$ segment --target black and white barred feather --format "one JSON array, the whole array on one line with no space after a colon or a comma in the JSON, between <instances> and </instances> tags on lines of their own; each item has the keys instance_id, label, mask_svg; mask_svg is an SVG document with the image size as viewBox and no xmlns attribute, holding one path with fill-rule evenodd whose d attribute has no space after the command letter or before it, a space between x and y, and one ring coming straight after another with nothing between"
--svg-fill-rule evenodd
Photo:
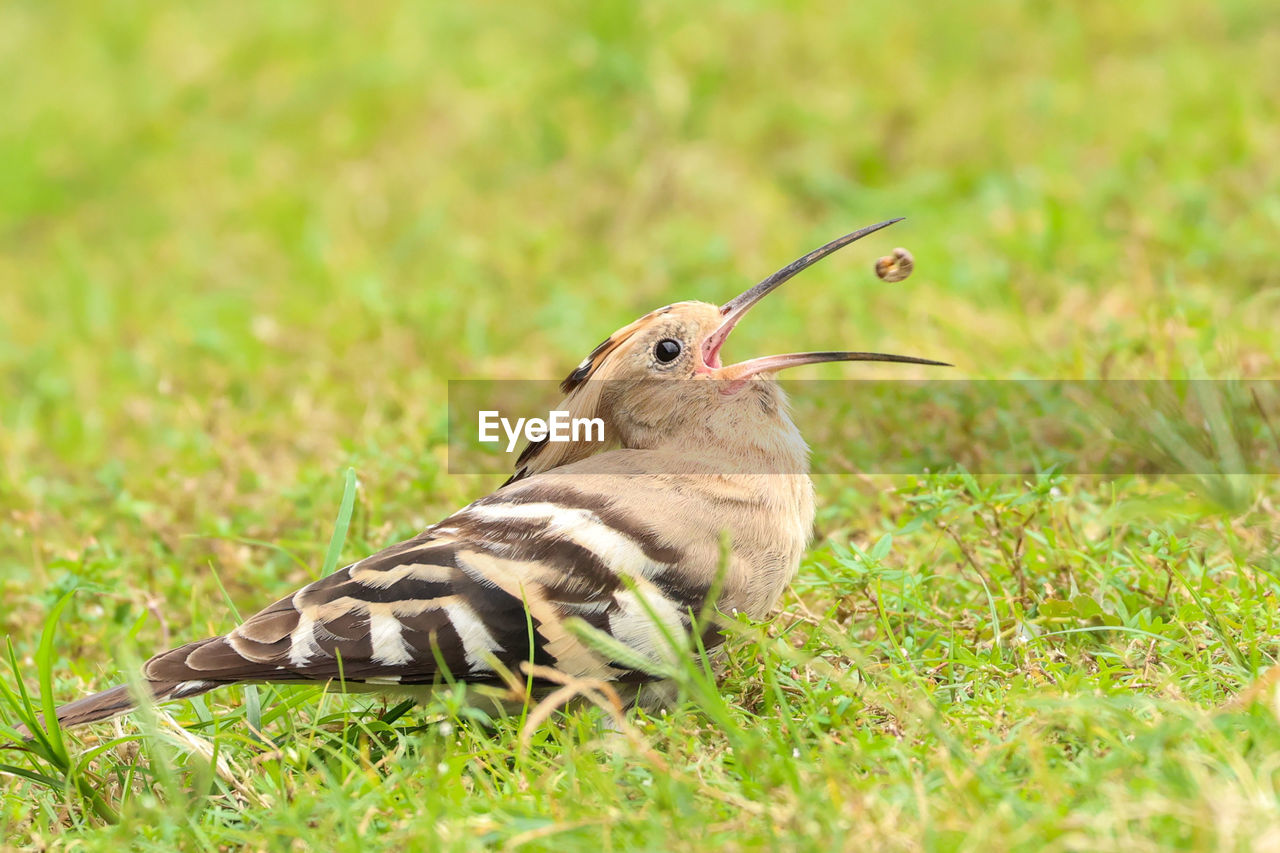
<instances>
[{"instance_id":1,"label":"black and white barred feather","mask_svg":"<svg viewBox=\"0 0 1280 853\"><path fill-rule=\"evenodd\" d=\"M652 520L659 515L635 499L646 495L661 502L672 478L655 476L619 497L600 476L556 473L531 477L510 485L470 505L421 533L308 585L255 614L230 633L181 646L150 658L142 672L157 702L191 697L230 683L340 681L389 688L436 684L447 679L473 684L502 683L494 663L514 673L526 662L548 666L570 675L625 683L649 681L650 674L606 658L564 627L575 616L657 663L673 652L669 638L688 633L693 615L702 611L716 574L716 536L709 531L691 540L686 529L662 530ZM129 711L133 703L123 687L62 706L58 718L65 727L88 723ZM696 483L688 483L683 497L716 514L732 507L707 505L724 501L723 496L699 496ZM709 648L721 642L713 630L702 638Z\"/></svg>"}]
</instances>

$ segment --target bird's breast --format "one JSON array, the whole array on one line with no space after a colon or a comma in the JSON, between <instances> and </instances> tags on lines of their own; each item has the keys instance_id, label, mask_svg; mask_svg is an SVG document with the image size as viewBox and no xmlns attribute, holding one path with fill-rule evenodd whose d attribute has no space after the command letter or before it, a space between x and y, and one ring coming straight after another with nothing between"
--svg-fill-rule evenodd
<instances>
[{"instance_id":1,"label":"bird's breast","mask_svg":"<svg viewBox=\"0 0 1280 853\"><path fill-rule=\"evenodd\" d=\"M737 610L759 619L769 614L795 573L812 531L814 508L812 483L806 474L707 474L697 475L639 474L620 478L565 476L547 478L566 504L600 508L593 516L605 525L644 544L649 553L661 554L663 565L649 567L645 574L654 574L661 584L684 591L719 589L716 605L726 612ZM620 574L634 573L634 566L617 565ZM600 554L611 563L612 552Z\"/></svg>"}]
</instances>

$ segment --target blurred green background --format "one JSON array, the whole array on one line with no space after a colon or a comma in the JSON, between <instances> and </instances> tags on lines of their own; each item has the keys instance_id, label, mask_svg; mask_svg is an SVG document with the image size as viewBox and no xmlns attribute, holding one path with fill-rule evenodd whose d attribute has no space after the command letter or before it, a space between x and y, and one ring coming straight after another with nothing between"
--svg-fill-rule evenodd
<instances>
[{"instance_id":1,"label":"blurred green background","mask_svg":"<svg viewBox=\"0 0 1280 853\"><path fill-rule=\"evenodd\" d=\"M258 605L311 576L327 543L346 465L360 471L362 488L348 557L410 533L498 482L443 474L447 378L560 378L602 337L646 310L681 298L720 302L807 250L852 228L900 214L908 221L813 268L734 334L732 358L801 349L866 348L953 360L955 377L1275 377L1280 316L1280 104L1275 83L1280 17L1261 0L917 3L870 2L525 4L10 2L0 5L0 517L0 629L28 656L48 606L69 587L96 589L63 618L60 695L112 681L119 665L107 647L137 640L144 650L231 627L214 571L241 609ZM915 252L917 274L892 286L871 275L873 258L899 244ZM805 376L925 376L910 367L810 367ZM826 518L870 512L858 496L825 485Z\"/></svg>"},{"instance_id":2,"label":"blurred green background","mask_svg":"<svg viewBox=\"0 0 1280 853\"><path fill-rule=\"evenodd\" d=\"M1263 2L987 3L981 9L949 3L399 5L266 3L234 9L195 4L17 3L0 10L0 70L6 110L0 129L0 483L6 503L36 509L54 489L91 490L95 478L158 502L157 512L225 513L242 496L286 488L313 464L329 472L359 452L393 453L388 469L418 461L442 440L445 378L558 378L602 337L645 310L678 299L720 301L816 244L872 220L908 215L892 232L816 267L734 337L735 354L847 346L930 355L957 362L956 377L1273 376L1280 297L1273 245L1280 232L1280 104L1264 73L1280 50L1280 25ZM889 286L868 274L874 256L899 243L916 252L918 274ZM830 368L809 368L809 376L877 375L889 368ZM11 550L21 521L0 535L0 549Z\"/></svg>"}]
</instances>

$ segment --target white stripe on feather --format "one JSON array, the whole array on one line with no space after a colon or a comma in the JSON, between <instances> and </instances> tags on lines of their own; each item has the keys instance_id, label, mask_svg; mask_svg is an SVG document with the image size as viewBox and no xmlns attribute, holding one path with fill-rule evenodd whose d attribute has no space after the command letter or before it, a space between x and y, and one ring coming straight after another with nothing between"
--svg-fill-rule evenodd
<instances>
[{"instance_id":1,"label":"white stripe on feather","mask_svg":"<svg viewBox=\"0 0 1280 853\"><path fill-rule=\"evenodd\" d=\"M609 616L609 631L612 636L642 655L654 661L673 662L681 657L682 649L677 645L687 634L683 616L677 605L648 583L637 580L636 588L617 592L613 595L620 608Z\"/></svg>"},{"instance_id":2,"label":"white stripe on feather","mask_svg":"<svg viewBox=\"0 0 1280 853\"><path fill-rule=\"evenodd\" d=\"M463 603L446 606L445 611L462 642L465 656L471 672L492 672L493 668L488 661L489 656L495 654L498 649L496 642L481 619L477 616L471 607Z\"/></svg>"},{"instance_id":3,"label":"white stripe on feather","mask_svg":"<svg viewBox=\"0 0 1280 853\"><path fill-rule=\"evenodd\" d=\"M307 665L311 658L321 651L315 637L315 618L305 612L299 612L298 622L290 636L289 660L295 666L301 667Z\"/></svg>"},{"instance_id":4,"label":"white stripe on feather","mask_svg":"<svg viewBox=\"0 0 1280 853\"><path fill-rule=\"evenodd\" d=\"M196 693L203 691L211 686L213 682L198 680L191 680L178 683L170 690L168 695L173 698L181 698L181 695L189 692Z\"/></svg>"},{"instance_id":5,"label":"white stripe on feather","mask_svg":"<svg viewBox=\"0 0 1280 853\"><path fill-rule=\"evenodd\" d=\"M547 533L562 537L590 551L614 573L635 576L648 577L667 567L650 559L634 539L608 525L593 512L587 509L562 507L549 502L522 504L488 504L469 508L466 513L491 521L517 520L544 521L547 525Z\"/></svg>"},{"instance_id":6,"label":"white stripe on feather","mask_svg":"<svg viewBox=\"0 0 1280 853\"><path fill-rule=\"evenodd\" d=\"M384 569L361 568L358 563L351 572L350 576L352 580L364 586L379 589L386 588L406 578L427 582L446 582L451 579L454 569L450 566L442 566L425 563L407 563Z\"/></svg>"},{"instance_id":7,"label":"white stripe on feather","mask_svg":"<svg viewBox=\"0 0 1280 853\"><path fill-rule=\"evenodd\" d=\"M563 627L563 618L558 607L548 602L541 584L528 580L535 567L533 563L504 559L481 551L461 552L458 556L458 565L470 578L488 587L496 587L524 603L535 623L537 632L544 639L543 650L554 659L556 667L575 676L611 680L621 672L584 645Z\"/></svg>"},{"instance_id":8,"label":"white stripe on feather","mask_svg":"<svg viewBox=\"0 0 1280 853\"><path fill-rule=\"evenodd\" d=\"M387 612L370 611L370 640L373 659L382 664L392 666L404 665L412 659L412 653L402 635L403 626L399 619Z\"/></svg>"}]
</instances>

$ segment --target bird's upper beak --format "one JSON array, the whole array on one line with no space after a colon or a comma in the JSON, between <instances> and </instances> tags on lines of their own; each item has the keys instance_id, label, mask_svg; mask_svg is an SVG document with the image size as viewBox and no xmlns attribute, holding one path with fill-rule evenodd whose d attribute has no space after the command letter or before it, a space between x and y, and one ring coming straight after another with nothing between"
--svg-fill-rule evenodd
<instances>
[{"instance_id":1,"label":"bird's upper beak","mask_svg":"<svg viewBox=\"0 0 1280 853\"><path fill-rule=\"evenodd\" d=\"M705 366L711 370L716 378L733 382L795 366L832 361L873 361L907 363L940 366L951 366L943 362L920 358L879 353L840 351L796 353L761 357L726 366L721 365L720 350L732 330L743 316L767 295L814 263L861 238L898 222L899 218L868 226L834 240L794 261L723 305L720 310L723 321L702 343L702 358Z\"/></svg>"}]
</instances>

